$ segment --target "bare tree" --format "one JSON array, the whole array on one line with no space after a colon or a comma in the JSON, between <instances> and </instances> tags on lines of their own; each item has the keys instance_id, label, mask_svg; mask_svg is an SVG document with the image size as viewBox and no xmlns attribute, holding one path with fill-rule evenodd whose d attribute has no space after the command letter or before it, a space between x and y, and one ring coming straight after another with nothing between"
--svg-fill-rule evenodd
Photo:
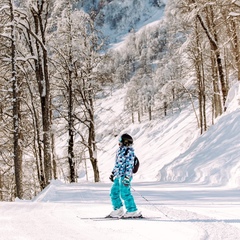
<instances>
[{"instance_id":1,"label":"bare tree","mask_svg":"<svg viewBox=\"0 0 240 240\"><path fill-rule=\"evenodd\" d=\"M76 83L74 73L74 61L78 60L77 53L78 51L76 47L76 31L78 22L73 23L73 19L74 15L72 12L72 6L70 1L66 1L64 4L64 10L61 10L61 22L58 23L58 27L57 31L52 34L51 48L53 49L52 64L54 67L55 71L54 77L56 78L56 82L61 82L57 87L58 91L63 97L64 104L66 101L67 116L63 113L60 115L65 118L67 123L68 139L67 155L69 167L69 182L76 182L76 173L74 155L74 137L75 133L74 120L75 120L74 115L75 106L74 101L74 86ZM59 9L58 8L54 14L58 14ZM57 93L56 88L54 93ZM54 84L55 87L58 84ZM59 40L61 42L59 45Z\"/></svg>"},{"instance_id":2,"label":"bare tree","mask_svg":"<svg viewBox=\"0 0 240 240\"><path fill-rule=\"evenodd\" d=\"M36 58L35 63L35 75L38 85L39 94L40 98L42 115L42 122L43 144L44 165L45 183L45 187L52 178L51 148L51 137L50 130L51 132L50 109L50 85L48 65L48 55L46 43L46 29L50 4L46 1L37 1L37 3L30 6L30 11L32 15L34 29L34 33L36 37L33 39L36 51L35 54Z\"/></svg>"},{"instance_id":3,"label":"bare tree","mask_svg":"<svg viewBox=\"0 0 240 240\"><path fill-rule=\"evenodd\" d=\"M5 34L1 35L1 38L4 38L4 43L1 43L1 53L5 55L6 60L1 61L1 67L6 70L5 74L0 77L5 80L7 84L7 86L11 86L6 92L4 104L1 107L1 121L3 122L6 120L5 117L9 119L12 126L11 128L5 124L5 131L10 132L10 136L2 136L4 140L3 146L4 150L9 148L9 152L13 152L10 155L13 161L14 175L14 195L21 199L23 198L22 165L22 150L20 140L21 142L21 129L20 94L21 88L20 83L18 77L19 76L17 66L17 49L16 44L17 40L16 21L15 11L13 3L11 0L5 2L6 5L1 8L1 14L8 16L6 22L2 21L1 22L3 25ZM3 113L3 108L7 109L5 105L11 105L12 113ZM11 161L4 161L10 165L7 168L8 170L12 169L12 165ZM8 172L4 166L1 172L6 174ZM3 153L1 150L1 156ZM2 180L2 186L4 185Z\"/></svg>"},{"instance_id":4,"label":"bare tree","mask_svg":"<svg viewBox=\"0 0 240 240\"><path fill-rule=\"evenodd\" d=\"M81 36L80 43L83 47L80 54L81 61L75 64L75 70L76 78L78 82L78 86L76 90L80 97L80 101L82 108L82 112L81 117L76 117L87 129L88 134L87 141L82 137L83 143L87 148L90 160L93 168L94 174L94 181L96 182L100 181L99 168L98 170L97 147L96 137L95 114L94 103L96 94L100 89L100 87L104 82L109 81L109 75L101 71L101 64L104 60L105 56L100 54L100 52L104 46L104 40L99 33L95 28L93 20L87 15L84 15L82 19L84 24L82 24L81 32Z\"/></svg>"}]
</instances>

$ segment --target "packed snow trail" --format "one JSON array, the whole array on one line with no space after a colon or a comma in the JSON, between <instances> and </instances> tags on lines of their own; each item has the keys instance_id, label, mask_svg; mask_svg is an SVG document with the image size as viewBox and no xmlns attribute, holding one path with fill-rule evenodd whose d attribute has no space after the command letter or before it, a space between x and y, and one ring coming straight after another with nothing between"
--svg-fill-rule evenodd
<instances>
[{"instance_id":1,"label":"packed snow trail","mask_svg":"<svg viewBox=\"0 0 240 240\"><path fill-rule=\"evenodd\" d=\"M112 210L109 195L110 183L90 183L64 184L59 181L53 181L47 188L32 201L18 201L11 203L0 203L0 240L44 240L87 240L96 239L101 240L114 239L118 240L122 239L126 240L130 239L147 240L161 239L166 240L202 240L206 239L215 240L230 240L239 239L240 233L240 211L239 190L219 188L205 187L192 184L162 184L155 182L133 183L133 194L139 209L145 217L151 217L153 220L139 220L95 221L85 218L96 217L104 217Z\"/></svg>"}]
</instances>

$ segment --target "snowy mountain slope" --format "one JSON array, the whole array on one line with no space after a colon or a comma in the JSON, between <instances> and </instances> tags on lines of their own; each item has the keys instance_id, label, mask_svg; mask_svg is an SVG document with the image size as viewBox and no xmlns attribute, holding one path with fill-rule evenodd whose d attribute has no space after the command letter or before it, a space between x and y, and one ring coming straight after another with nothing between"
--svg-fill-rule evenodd
<instances>
[{"instance_id":1,"label":"snowy mountain slope","mask_svg":"<svg viewBox=\"0 0 240 240\"><path fill-rule=\"evenodd\" d=\"M131 1L127 0L119 0L101 1L97 0L91 1L83 1L79 0L76 7L84 9L87 12L91 14L92 11L95 11L95 21L98 27L110 43L116 43L123 40L124 35L125 37L133 28L136 32L143 26L162 18L166 1L167 0L144 0L146 1L138 0Z\"/></svg>"}]
</instances>

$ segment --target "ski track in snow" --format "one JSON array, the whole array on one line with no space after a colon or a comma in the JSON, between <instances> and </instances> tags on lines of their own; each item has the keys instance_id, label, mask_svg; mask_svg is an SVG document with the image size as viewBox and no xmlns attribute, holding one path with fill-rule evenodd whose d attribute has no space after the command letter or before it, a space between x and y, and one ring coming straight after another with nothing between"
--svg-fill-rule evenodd
<instances>
[{"instance_id":1,"label":"ski track in snow","mask_svg":"<svg viewBox=\"0 0 240 240\"><path fill-rule=\"evenodd\" d=\"M63 184L58 181L54 181L40 194L32 201L19 201L12 203L0 203L0 240L7 240L77 240L81 239L88 240L96 239L101 240L111 239L118 240L122 239L127 240L131 239L146 240L162 239L165 240L234 240L240 238L240 203L238 199L233 197L231 202L230 197L226 199L229 190L225 189L205 188L201 186L193 186L190 184L162 184L155 182L139 182L133 184L133 193L136 202L139 209L147 219L134 220L116 220L96 221L85 218L96 217L105 217L111 210L111 205L109 195L111 183L93 183ZM239 195L237 189L231 191Z\"/></svg>"},{"instance_id":2,"label":"ski track in snow","mask_svg":"<svg viewBox=\"0 0 240 240\"><path fill-rule=\"evenodd\" d=\"M188 239L207 239L211 240L230 239L239 239L240 233L240 229L231 224L234 223L240 223L240 221L238 218L234 219L218 219L206 216L192 211L176 209L157 204L154 204L149 201L146 206L146 201L151 198L151 194L147 197L139 195L138 193L135 193L135 200L139 203L139 207L142 211L145 216L153 217L153 220L127 220L132 222L130 226L125 222L121 223L121 225L124 224L124 231L121 227L116 229L116 225L115 221L108 222L111 232L114 228L114 231L123 232L128 235L132 231L133 223L139 227L138 233L137 239L156 239L156 224L158 222L160 229L162 224L173 225L177 230L180 226L182 227L183 225L190 229L194 229L195 231L193 235ZM153 235L149 234L150 230L146 235L145 230L141 231L141 225L143 225L143 229L147 228L152 230ZM169 236L163 239L174 239L169 232ZM101 227L101 225L94 223L97 228ZM161 219L154 219L154 217L161 217ZM128 228L125 228L127 224ZM151 226L154 226L153 230ZM155 224L152 225L153 221ZM221 204L219 207L221 208Z\"/></svg>"},{"instance_id":3,"label":"ski track in snow","mask_svg":"<svg viewBox=\"0 0 240 240\"><path fill-rule=\"evenodd\" d=\"M173 217L170 217L169 221L184 223L190 223L196 226L200 229L198 239L210 239L214 240L221 239L239 239L240 233L240 229L230 224L236 222L240 223L239 219L217 219L211 218L207 216L201 215L195 212L193 212L186 210L185 211L179 210L174 209L176 210L171 209L170 211L169 209L168 215ZM166 221L168 221L167 218Z\"/></svg>"}]
</instances>

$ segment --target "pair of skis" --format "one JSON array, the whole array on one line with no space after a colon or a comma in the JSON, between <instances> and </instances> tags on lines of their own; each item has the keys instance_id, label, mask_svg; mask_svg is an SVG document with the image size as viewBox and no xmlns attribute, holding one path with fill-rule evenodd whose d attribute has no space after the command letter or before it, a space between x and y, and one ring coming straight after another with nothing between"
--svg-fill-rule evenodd
<instances>
[{"instance_id":1,"label":"pair of skis","mask_svg":"<svg viewBox=\"0 0 240 240\"><path fill-rule=\"evenodd\" d=\"M142 216L132 217L112 217L108 216L104 217L77 217L80 218L82 220L87 220L100 221L117 220L150 220L151 221L156 220L154 221L158 220L162 220L162 218L160 217L145 217L141 215Z\"/></svg>"}]
</instances>

